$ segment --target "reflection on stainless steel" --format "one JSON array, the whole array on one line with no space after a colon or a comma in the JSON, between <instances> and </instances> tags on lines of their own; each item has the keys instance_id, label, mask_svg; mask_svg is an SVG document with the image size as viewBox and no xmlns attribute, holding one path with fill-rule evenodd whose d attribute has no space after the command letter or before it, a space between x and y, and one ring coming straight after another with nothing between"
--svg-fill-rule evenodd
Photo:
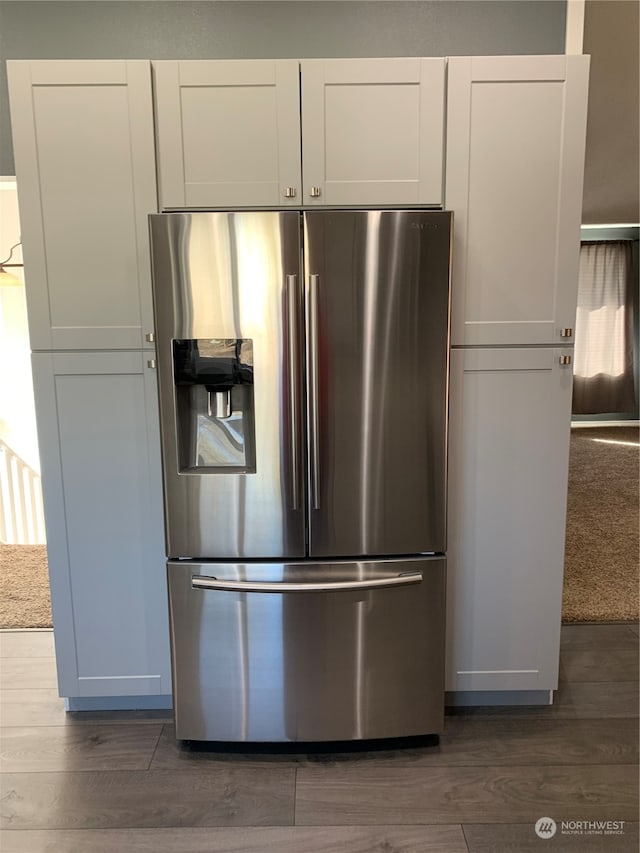
<instances>
[{"instance_id":1,"label":"reflection on stainless steel","mask_svg":"<svg viewBox=\"0 0 640 853\"><path fill-rule=\"evenodd\" d=\"M439 731L443 721L447 372L451 215L445 212L316 210L154 215L150 216L161 415L176 734L179 738L240 741L329 740L390 737Z\"/></svg>"},{"instance_id":2,"label":"reflection on stainless steel","mask_svg":"<svg viewBox=\"0 0 640 853\"><path fill-rule=\"evenodd\" d=\"M312 488L320 493L312 496L310 518L310 553L315 556L445 552L447 380L449 323L449 246L450 214L438 212L390 211L312 211L305 213L305 256L311 305L309 329L310 441L313 459Z\"/></svg>"},{"instance_id":3,"label":"reflection on stainless steel","mask_svg":"<svg viewBox=\"0 0 640 853\"><path fill-rule=\"evenodd\" d=\"M443 728L443 639L445 573L443 557L400 560L318 563L224 563L170 562L168 567L176 705L174 711L178 738L228 741L339 740L419 734ZM369 581L396 576L407 571L422 577L422 581L398 586L267 594L230 589L224 592L195 587L194 577L214 576L227 583L286 585Z\"/></svg>"},{"instance_id":4,"label":"reflection on stainless steel","mask_svg":"<svg viewBox=\"0 0 640 853\"><path fill-rule=\"evenodd\" d=\"M193 452L195 459L195 464L182 466L181 470L194 470L204 468L220 469L231 468L245 470L251 470L253 466L247 466L247 457L245 451L244 420L240 414L220 414L216 411L209 416L205 416L200 413L196 414L196 425L195 446Z\"/></svg>"}]
</instances>

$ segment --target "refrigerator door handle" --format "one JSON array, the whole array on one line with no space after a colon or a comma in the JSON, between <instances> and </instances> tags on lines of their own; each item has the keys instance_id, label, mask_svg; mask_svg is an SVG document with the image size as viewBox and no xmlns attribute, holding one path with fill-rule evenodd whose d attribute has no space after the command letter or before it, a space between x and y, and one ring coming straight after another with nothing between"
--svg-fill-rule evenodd
<instances>
[{"instance_id":1,"label":"refrigerator door handle","mask_svg":"<svg viewBox=\"0 0 640 853\"><path fill-rule=\"evenodd\" d=\"M288 355L290 431L291 476L292 480L292 507L294 511L300 509L300 477L299 454L300 429L299 416L300 409L299 388L300 383L298 374L300 361L299 344L299 306L296 274L287 274L286 280L287 323L288 335Z\"/></svg>"},{"instance_id":2,"label":"refrigerator door handle","mask_svg":"<svg viewBox=\"0 0 640 853\"><path fill-rule=\"evenodd\" d=\"M319 360L318 298L319 275L313 273L309 278L309 367L310 389L309 397L310 401L310 441L311 475L312 508L316 510L320 508L319 457Z\"/></svg>"},{"instance_id":3,"label":"refrigerator door handle","mask_svg":"<svg viewBox=\"0 0 640 853\"><path fill-rule=\"evenodd\" d=\"M422 572L409 572L396 575L366 580L320 582L272 582L219 580L215 577L194 575L192 579L192 588L250 593L265 593L328 592L373 589L383 587L395 587L422 583L423 579Z\"/></svg>"}]
</instances>

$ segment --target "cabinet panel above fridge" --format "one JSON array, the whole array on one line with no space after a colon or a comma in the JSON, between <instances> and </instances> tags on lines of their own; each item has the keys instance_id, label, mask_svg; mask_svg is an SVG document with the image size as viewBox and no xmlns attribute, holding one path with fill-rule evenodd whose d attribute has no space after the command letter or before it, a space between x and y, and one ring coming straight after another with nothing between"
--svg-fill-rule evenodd
<instances>
[{"instance_id":1,"label":"cabinet panel above fridge","mask_svg":"<svg viewBox=\"0 0 640 853\"><path fill-rule=\"evenodd\" d=\"M297 60L166 60L153 63L154 73L159 171L160 203L163 209L298 205L301 195L299 69Z\"/></svg>"}]
</instances>

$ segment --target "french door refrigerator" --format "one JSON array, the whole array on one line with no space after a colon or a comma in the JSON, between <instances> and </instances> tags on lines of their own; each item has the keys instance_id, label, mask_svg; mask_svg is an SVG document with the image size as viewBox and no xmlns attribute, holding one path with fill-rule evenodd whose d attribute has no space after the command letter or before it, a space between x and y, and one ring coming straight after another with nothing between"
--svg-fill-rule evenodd
<instances>
[{"instance_id":1,"label":"french door refrigerator","mask_svg":"<svg viewBox=\"0 0 640 853\"><path fill-rule=\"evenodd\" d=\"M446 508L446 451L451 213L409 210L291 210L161 214L150 216L162 441L175 724L178 739L226 741L323 741L407 736L439 731L443 725Z\"/></svg>"}]
</instances>

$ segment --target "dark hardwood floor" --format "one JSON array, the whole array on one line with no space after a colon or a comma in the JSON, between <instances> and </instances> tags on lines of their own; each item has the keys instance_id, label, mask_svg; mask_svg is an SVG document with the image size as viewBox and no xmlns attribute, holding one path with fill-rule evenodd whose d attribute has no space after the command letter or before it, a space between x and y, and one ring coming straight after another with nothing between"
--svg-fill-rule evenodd
<instances>
[{"instance_id":1,"label":"dark hardwood floor","mask_svg":"<svg viewBox=\"0 0 640 853\"><path fill-rule=\"evenodd\" d=\"M175 740L170 714L118 713L66 714L55 690L55 664L50 632L0 632L0 850L4 853L298 853L503 853L511 851L572 851L590 853L636 853L638 844L638 631L636 625L572 625L563 627L560 688L553 707L457 709L448 715L439 746L428 740L343 751L264 748L256 749L188 749ZM554 818L558 828L553 838L539 839L533 827L540 817ZM574 822L616 822L592 827Z\"/></svg>"}]
</instances>

